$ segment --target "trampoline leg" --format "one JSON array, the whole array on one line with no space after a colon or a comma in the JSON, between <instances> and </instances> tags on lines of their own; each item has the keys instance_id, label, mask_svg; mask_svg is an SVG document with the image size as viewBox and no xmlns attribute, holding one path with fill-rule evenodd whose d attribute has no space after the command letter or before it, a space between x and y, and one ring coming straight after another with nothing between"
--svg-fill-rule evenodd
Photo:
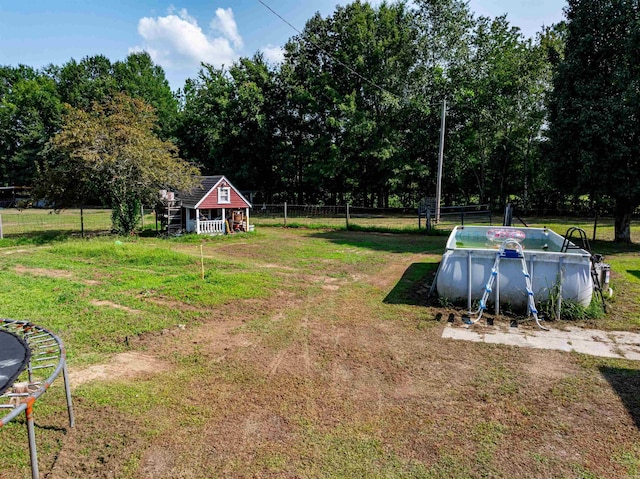
<instances>
[{"instance_id":1,"label":"trampoline leg","mask_svg":"<svg viewBox=\"0 0 640 479\"><path fill-rule=\"evenodd\" d=\"M62 372L63 372L63 377L65 389L68 413L69 419L69 423L70 427L74 427L75 422L74 417L71 396L70 386L68 376L68 372L66 360L65 361Z\"/></svg>"},{"instance_id":2,"label":"trampoline leg","mask_svg":"<svg viewBox=\"0 0 640 479\"><path fill-rule=\"evenodd\" d=\"M27 403L27 407L25 412L26 416L27 428L28 432L29 448L31 464L32 475L32 479L39 479L39 474L37 453L35 435L35 431L33 413L33 403L36 401L32 398L29 398L29 402Z\"/></svg>"}]
</instances>

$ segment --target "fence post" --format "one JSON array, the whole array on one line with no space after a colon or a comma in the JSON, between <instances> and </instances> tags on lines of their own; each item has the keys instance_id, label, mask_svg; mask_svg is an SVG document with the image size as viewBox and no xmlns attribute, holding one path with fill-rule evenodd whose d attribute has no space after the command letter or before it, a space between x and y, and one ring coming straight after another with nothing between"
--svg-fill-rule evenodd
<instances>
[{"instance_id":1,"label":"fence post","mask_svg":"<svg viewBox=\"0 0 640 479\"><path fill-rule=\"evenodd\" d=\"M422 229L421 228L421 211L419 207L418 209L418 230Z\"/></svg>"},{"instance_id":2,"label":"fence post","mask_svg":"<svg viewBox=\"0 0 640 479\"><path fill-rule=\"evenodd\" d=\"M284 225L286 228L287 224L287 202L284 202Z\"/></svg>"},{"instance_id":3,"label":"fence post","mask_svg":"<svg viewBox=\"0 0 640 479\"><path fill-rule=\"evenodd\" d=\"M144 229L144 207L141 203L141 229Z\"/></svg>"},{"instance_id":4,"label":"fence post","mask_svg":"<svg viewBox=\"0 0 640 479\"><path fill-rule=\"evenodd\" d=\"M464 225L464 211L461 211L461 225Z\"/></svg>"},{"instance_id":5,"label":"fence post","mask_svg":"<svg viewBox=\"0 0 640 479\"><path fill-rule=\"evenodd\" d=\"M83 212L83 208L80 208L80 213L81 231L81 237L84 238L84 221Z\"/></svg>"},{"instance_id":6,"label":"fence post","mask_svg":"<svg viewBox=\"0 0 640 479\"><path fill-rule=\"evenodd\" d=\"M3 232L2 221L2 217L0 214L0 239L3 239Z\"/></svg>"},{"instance_id":7,"label":"fence post","mask_svg":"<svg viewBox=\"0 0 640 479\"><path fill-rule=\"evenodd\" d=\"M431 215L430 208L427 208L426 215L426 231L429 232L431 231Z\"/></svg>"},{"instance_id":8,"label":"fence post","mask_svg":"<svg viewBox=\"0 0 640 479\"><path fill-rule=\"evenodd\" d=\"M346 229L349 230L349 215L350 217L349 208L349 203L347 203L346 206L346 218L345 216L346 222Z\"/></svg>"}]
</instances>

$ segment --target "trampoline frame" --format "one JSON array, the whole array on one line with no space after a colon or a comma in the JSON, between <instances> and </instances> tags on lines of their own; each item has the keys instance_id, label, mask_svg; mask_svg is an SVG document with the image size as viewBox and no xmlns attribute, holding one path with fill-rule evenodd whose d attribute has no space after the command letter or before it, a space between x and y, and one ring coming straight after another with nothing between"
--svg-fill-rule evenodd
<instances>
[{"instance_id":1,"label":"trampoline frame","mask_svg":"<svg viewBox=\"0 0 640 479\"><path fill-rule=\"evenodd\" d=\"M66 359L66 352L62 342L57 336L46 329L26 321L19 321L0 317L0 328L4 329L17 335L25 340L31 351L31 355L27 367L9 389L4 394L0 395L0 415L4 409L11 411L0 419L0 429L25 411L29 443L32 479L39 479L38 461L35 437L35 427L33 411L33 405L49 388L55 379L62 373L64 382L69 422L69 427L74 427L74 418ZM26 376L27 392L16 392L15 386L18 380Z\"/></svg>"}]
</instances>

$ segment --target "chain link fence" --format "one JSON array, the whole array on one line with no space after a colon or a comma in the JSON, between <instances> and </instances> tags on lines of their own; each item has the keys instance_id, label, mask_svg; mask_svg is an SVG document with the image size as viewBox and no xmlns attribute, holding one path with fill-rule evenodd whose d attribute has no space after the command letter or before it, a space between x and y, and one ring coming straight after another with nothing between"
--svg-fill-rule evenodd
<instances>
[{"instance_id":1,"label":"chain link fence","mask_svg":"<svg viewBox=\"0 0 640 479\"><path fill-rule=\"evenodd\" d=\"M424 230L433 224L434 216L426 210L415 208L376 208L356 207L348 205L337 206L319 205L299 205L283 203L284 204L254 204L250 214L250 223L257 226L293 226L316 227L409 230ZM16 237L46 232L77 235L92 235L109 233L112 229L111 218L111 210L94 208L81 209L52 210L36 208L19 209L15 208L0 209L0 237ZM492 217L491 212L482 205L471 207L441 208L441 227L459 224L491 224L493 220L500 222L501 218ZM142 230L156 230L156 217L153 209L144 208L141 227Z\"/></svg>"},{"instance_id":2,"label":"chain link fence","mask_svg":"<svg viewBox=\"0 0 640 479\"><path fill-rule=\"evenodd\" d=\"M292 205L285 203L283 204L255 204L252 211L252 222L257 225L310 226L404 229L425 229L433 225L435 218L433 210L429 208L370 208L349 206ZM472 205L470 206L442 207L440 214L440 225L446 227L452 225L465 224L492 225L496 220L500 223L503 219L493 215L487 205Z\"/></svg>"},{"instance_id":3,"label":"chain link fence","mask_svg":"<svg viewBox=\"0 0 640 479\"><path fill-rule=\"evenodd\" d=\"M258 226L280 225L285 226L323 226L344 228L353 227L368 228L411 229L426 228L425 218L419 218L418 208L376 208L354 207L349 205L339 206L317 205L293 205L286 203L282 204L254 204L252 211L252 223Z\"/></svg>"},{"instance_id":4,"label":"chain link fence","mask_svg":"<svg viewBox=\"0 0 640 479\"><path fill-rule=\"evenodd\" d=\"M94 208L55 210L35 208L18 209L14 208L0 209L0 237L17 237L45 233L44 232L77 235L92 235L109 233L112 229L111 210ZM153 209L143 209L142 228L155 228L155 215Z\"/></svg>"}]
</instances>

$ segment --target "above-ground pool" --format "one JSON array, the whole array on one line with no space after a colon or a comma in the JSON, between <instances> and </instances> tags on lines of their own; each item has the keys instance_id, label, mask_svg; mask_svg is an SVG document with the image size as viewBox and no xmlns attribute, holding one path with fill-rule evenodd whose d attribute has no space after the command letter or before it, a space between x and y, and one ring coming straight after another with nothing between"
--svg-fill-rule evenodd
<instances>
[{"instance_id":1,"label":"above-ground pool","mask_svg":"<svg viewBox=\"0 0 640 479\"><path fill-rule=\"evenodd\" d=\"M562 251L564 237L546 228L487 227L483 226L456 226L449 237L436 280L436 285L439 296L455 302L466 300L470 312L473 304L482 298L500 247L505 239L515 239L521 244L536 303L559 299L572 301L586 307L590 304L593 292L593 281L591 275L591 255L588 251L578 248L572 243L567 251ZM522 309L527 306L528 298L522 260L518 258L500 257L496 279L487 302L495 304L498 297L498 305Z\"/></svg>"}]
</instances>

